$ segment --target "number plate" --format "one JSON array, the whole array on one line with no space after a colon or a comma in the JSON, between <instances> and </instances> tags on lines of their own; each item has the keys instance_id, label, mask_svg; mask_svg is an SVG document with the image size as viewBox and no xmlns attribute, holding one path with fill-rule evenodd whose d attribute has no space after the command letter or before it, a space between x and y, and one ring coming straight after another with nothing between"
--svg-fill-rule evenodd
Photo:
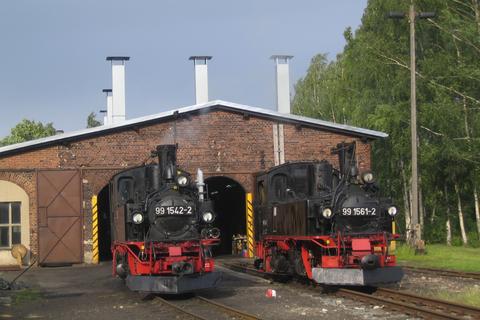
<instances>
[{"instance_id":1,"label":"number plate","mask_svg":"<svg viewBox=\"0 0 480 320\"><path fill-rule=\"evenodd\" d=\"M377 214L377 208L371 207L345 207L347 208L342 208L341 213L342 216L376 216Z\"/></svg>"},{"instance_id":2,"label":"number plate","mask_svg":"<svg viewBox=\"0 0 480 320\"><path fill-rule=\"evenodd\" d=\"M176 215L180 216L185 215L192 215L193 213L193 207L191 206L159 206L155 207L155 214L159 216L169 216Z\"/></svg>"}]
</instances>

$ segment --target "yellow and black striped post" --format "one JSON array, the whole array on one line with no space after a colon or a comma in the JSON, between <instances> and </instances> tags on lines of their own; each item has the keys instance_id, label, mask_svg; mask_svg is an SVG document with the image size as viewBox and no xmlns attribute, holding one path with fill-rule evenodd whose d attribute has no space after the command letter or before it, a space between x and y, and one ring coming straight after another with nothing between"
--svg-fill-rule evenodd
<instances>
[{"instance_id":1,"label":"yellow and black striped post","mask_svg":"<svg viewBox=\"0 0 480 320\"><path fill-rule=\"evenodd\" d=\"M99 258L98 237L98 214L97 197L95 194L92 198L91 202L92 208L92 263L97 264L99 263Z\"/></svg>"},{"instance_id":2,"label":"yellow and black striped post","mask_svg":"<svg viewBox=\"0 0 480 320\"><path fill-rule=\"evenodd\" d=\"M253 258L254 256L254 250L255 246L254 237L254 217L252 197L252 193L247 193L246 196L246 219L247 243L248 257Z\"/></svg>"},{"instance_id":3,"label":"yellow and black striped post","mask_svg":"<svg viewBox=\"0 0 480 320\"><path fill-rule=\"evenodd\" d=\"M390 242L390 246L389 250L390 252L394 252L396 249L396 241L394 240ZM392 234L395 234L396 232L396 225L395 221L392 221Z\"/></svg>"}]
</instances>

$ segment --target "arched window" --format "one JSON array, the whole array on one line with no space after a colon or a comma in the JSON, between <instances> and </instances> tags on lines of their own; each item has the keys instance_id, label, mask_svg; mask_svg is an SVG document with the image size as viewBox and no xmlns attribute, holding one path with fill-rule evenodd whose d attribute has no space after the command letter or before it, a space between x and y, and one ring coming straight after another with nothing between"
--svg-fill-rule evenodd
<instances>
[{"instance_id":1,"label":"arched window","mask_svg":"<svg viewBox=\"0 0 480 320\"><path fill-rule=\"evenodd\" d=\"M257 190L258 204L262 206L266 205L267 201L267 199L266 190L264 185L264 181L262 180L263 181L259 181L257 185Z\"/></svg>"}]
</instances>

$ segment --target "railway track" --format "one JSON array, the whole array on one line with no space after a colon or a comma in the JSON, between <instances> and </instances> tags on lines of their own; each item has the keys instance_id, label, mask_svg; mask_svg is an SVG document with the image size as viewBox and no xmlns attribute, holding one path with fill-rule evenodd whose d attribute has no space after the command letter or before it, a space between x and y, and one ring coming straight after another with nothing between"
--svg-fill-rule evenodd
<instances>
[{"instance_id":1,"label":"railway track","mask_svg":"<svg viewBox=\"0 0 480 320\"><path fill-rule=\"evenodd\" d=\"M157 297L156 300L160 301L162 304L167 306L171 309L175 310L178 313L193 319L204 320L208 320L208 319L197 314L191 312L174 303L171 302L161 297Z\"/></svg>"},{"instance_id":2,"label":"railway track","mask_svg":"<svg viewBox=\"0 0 480 320\"><path fill-rule=\"evenodd\" d=\"M439 319L443 320L448 319L480 319L480 309L470 306L458 304L442 300L420 296L405 292L382 288L377 288L374 293L365 293L357 290L345 289L341 288L337 292L338 295L371 304L379 305L380 304L385 306L392 310L397 311L412 316L428 319Z\"/></svg>"},{"instance_id":3,"label":"railway track","mask_svg":"<svg viewBox=\"0 0 480 320\"><path fill-rule=\"evenodd\" d=\"M480 272L469 272L449 270L436 269L432 268L427 268L408 266L402 266L403 269L407 271L411 271L419 273L431 274L439 276L451 277L456 278L456 277L461 278L466 278L480 280Z\"/></svg>"},{"instance_id":4,"label":"railway track","mask_svg":"<svg viewBox=\"0 0 480 320\"><path fill-rule=\"evenodd\" d=\"M163 304L176 311L176 312L193 319L203 320L222 319L229 319L260 320L260 318L256 316L237 309L217 302L206 298L201 296L195 296L190 299L185 300L190 307L186 308L183 303L176 303L157 296L155 299L159 301ZM208 305L208 315L206 316L202 315L197 311L191 309L192 301L196 305L198 303Z\"/></svg>"},{"instance_id":5,"label":"railway track","mask_svg":"<svg viewBox=\"0 0 480 320\"><path fill-rule=\"evenodd\" d=\"M370 304L379 305L383 305L391 310L400 312L412 316L428 319L480 319L480 308L454 303L447 301L420 296L406 292L382 288L377 288L371 293L366 293L356 289L347 289L341 288L333 292L337 295ZM228 263L221 263L225 267L237 271L259 276L265 276L264 274L253 268L244 265Z\"/></svg>"}]
</instances>

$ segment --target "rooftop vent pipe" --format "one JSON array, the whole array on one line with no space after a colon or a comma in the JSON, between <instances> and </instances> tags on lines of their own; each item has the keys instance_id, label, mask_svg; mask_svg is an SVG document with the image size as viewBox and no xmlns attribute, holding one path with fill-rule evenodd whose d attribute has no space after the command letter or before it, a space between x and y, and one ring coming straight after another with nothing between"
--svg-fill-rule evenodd
<instances>
[{"instance_id":1,"label":"rooftop vent pipe","mask_svg":"<svg viewBox=\"0 0 480 320\"><path fill-rule=\"evenodd\" d=\"M290 94L289 71L289 60L294 57L290 55L272 55L271 58L275 61L276 75L276 97L277 111L281 113L289 114L291 113L290 100Z\"/></svg>"},{"instance_id":2,"label":"rooftop vent pipe","mask_svg":"<svg viewBox=\"0 0 480 320\"><path fill-rule=\"evenodd\" d=\"M212 56L192 56L188 59L194 61L195 75L195 90L196 104L208 103L209 100L208 95L208 72L207 61L212 59Z\"/></svg>"},{"instance_id":3,"label":"rooftop vent pipe","mask_svg":"<svg viewBox=\"0 0 480 320\"><path fill-rule=\"evenodd\" d=\"M104 92L106 96L106 107L107 105L106 113L104 117L104 125L111 124L113 123L112 114L113 116L113 104L112 89L103 89L102 92Z\"/></svg>"},{"instance_id":4,"label":"rooftop vent pipe","mask_svg":"<svg viewBox=\"0 0 480 320\"><path fill-rule=\"evenodd\" d=\"M107 61L111 61L112 69L112 102L111 122L108 124L112 124L119 123L125 121L125 62L129 61L130 57L120 56L111 56L106 58ZM108 115L109 119L111 117Z\"/></svg>"},{"instance_id":5,"label":"rooftop vent pipe","mask_svg":"<svg viewBox=\"0 0 480 320\"><path fill-rule=\"evenodd\" d=\"M107 110L105 109L101 109L99 112L103 114L103 125L104 125L108 124L107 117Z\"/></svg>"}]
</instances>

